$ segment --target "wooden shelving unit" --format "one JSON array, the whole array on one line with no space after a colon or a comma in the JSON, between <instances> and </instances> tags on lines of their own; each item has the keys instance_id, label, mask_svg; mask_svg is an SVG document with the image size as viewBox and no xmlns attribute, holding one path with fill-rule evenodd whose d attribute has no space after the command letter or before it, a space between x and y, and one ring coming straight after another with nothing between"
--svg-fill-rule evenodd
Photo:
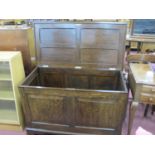
<instances>
[{"instance_id":1,"label":"wooden shelving unit","mask_svg":"<svg viewBox=\"0 0 155 155\"><path fill-rule=\"evenodd\" d=\"M19 84L24 80L25 76L23 64L22 57L20 52L11 52L13 51L4 52L0 51L0 131L1 129L12 130L21 130L23 126L23 122L21 106L21 100L18 88Z\"/></svg>"},{"instance_id":2,"label":"wooden shelving unit","mask_svg":"<svg viewBox=\"0 0 155 155\"><path fill-rule=\"evenodd\" d=\"M0 81L4 81L2 80L7 81L11 81L11 76L6 74L0 74Z\"/></svg>"},{"instance_id":3,"label":"wooden shelving unit","mask_svg":"<svg viewBox=\"0 0 155 155\"><path fill-rule=\"evenodd\" d=\"M2 90L0 92L0 100L15 100L14 97L14 95L12 91L8 91Z\"/></svg>"},{"instance_id":4,"label":"wooden shelving unit","mask_svg":"<svg viewBox=\"0 0 155 155\"><path fill-rule=\"evenodd\" d=\"M0 110L0 122L3 123L14 124L18 124L18 119L16 110L12 109L13 110L7 109L2 110L4 109Z\"/></svg>"}]
</instances>

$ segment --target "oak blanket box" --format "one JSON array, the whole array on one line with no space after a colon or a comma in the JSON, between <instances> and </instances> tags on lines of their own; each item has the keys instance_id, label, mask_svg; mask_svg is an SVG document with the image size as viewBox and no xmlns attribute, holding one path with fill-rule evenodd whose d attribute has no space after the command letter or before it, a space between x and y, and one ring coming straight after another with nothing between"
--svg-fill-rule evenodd
<instances>
[{"instance_id":1,"label":"oak blanket box","mask_svg":"<svg viewBox=\"0 0 155 155\"><path fill-rule=\"evenodd\" d=\"M58 22L48 23L40 22L34 24L35 32L35 37L37 52L38 65L25 80L20 87L20 90L23 97L23 108L26 121L26 129L29 134L121 134L123 121L125 117L128 94L124 78L122 74L124 51L125 53L125 46L126 24L122 23L99 23L89 22L91 23L83 22Z\"/></svg>"}]
</instances>

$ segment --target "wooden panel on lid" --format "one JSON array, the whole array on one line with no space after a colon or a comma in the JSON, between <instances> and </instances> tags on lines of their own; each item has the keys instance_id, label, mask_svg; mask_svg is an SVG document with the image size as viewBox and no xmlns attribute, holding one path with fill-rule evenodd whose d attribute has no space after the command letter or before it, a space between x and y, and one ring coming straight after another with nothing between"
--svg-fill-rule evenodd
<instances>
[{"instance_id":1,"label":"wooden panel on lid","mask_svg":"<svg viewBox=\"0 0 155 155\"><path fill-rule=\"evenodd\" d=\"M74 66L81 66L91 68L110 68L112 67L120 70L123 66L123 60L125 48L126 24L122 23L115 22L111 23L96 23L92 22L88 23L82 22L56 22L54 23L35 23L35 29L36 45L39 65L44 65L48 64L48 66L63 66L64 64Z\"/></svg>"}]
</instances>

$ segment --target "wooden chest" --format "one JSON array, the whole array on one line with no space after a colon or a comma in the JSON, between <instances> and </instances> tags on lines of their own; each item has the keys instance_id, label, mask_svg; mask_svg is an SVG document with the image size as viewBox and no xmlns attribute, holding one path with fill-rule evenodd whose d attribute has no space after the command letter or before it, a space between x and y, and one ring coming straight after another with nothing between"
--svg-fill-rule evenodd
<instances>
[{"instance_id":1,"label":"wooden chest","mask_svg":"<svg viewBox=\"0 0 155 155\"><path fill-rule=\"evenodd\" d=\"M123 59L125 48L125 40L126 24L120 23L72 23L68 22L66 23L62 22L60 23L35 23L35 32L38 61L38 65L26 79L20 87L21 92L23 96L23 106L26 122L26 129L28 133L33 133L70 134L121 134L123 119L124 121L128 96L125 81L121 72L123 65Z\"/></svg>"}]
</instances>

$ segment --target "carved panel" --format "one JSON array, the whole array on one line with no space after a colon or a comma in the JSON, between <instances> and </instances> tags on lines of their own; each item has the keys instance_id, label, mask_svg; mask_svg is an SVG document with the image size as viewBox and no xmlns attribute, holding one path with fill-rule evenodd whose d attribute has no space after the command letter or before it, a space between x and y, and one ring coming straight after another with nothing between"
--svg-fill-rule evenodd
<instances>
[{"instance_id":1,"label":"carved panel","mask_svg":"<svg viewBox=\"0 0 155 155\"><path fill-rule=\"evenodd\" d=\"M52 62L59 63L57 62L61 63L59 62L63 63L62 62L68 63L69 62L74 62L78 60L76 60L77 58L77 50L73 48L41 48L40 54L40 58L41 56L42 61L46 62L45 65L48 62L54 63Z\"/></svg>"},{"instance_id":2,"label":"carved panel","mask_svg":"<svg viewBox=\"0 0 155 155\"><path fill-rule=\"evenodd\" d=\"M94 63L98 64L99 63L103 64L103 68L104 66L105 65L117 65L118 61L118 54L116 50L112 50L96 49L81 49L81 62L84 63Z\"/></svg>"},{"instance_id":3,"label":"carved panel","mask_svg":"<svg viewBox=\"0 0 155 155\"><path fill-rule=\"evenodd\" d=\"M45 29L40 29L40 42L42 47L76 47L76 29L71 29L65 28L67 29L61 28L54 28L49 29L43 28Z\"/></svg>"},{"instance_id":4,"label":"carved panel","mask_svg":"<svg viewBox=\"0 0 155 155\"><path fill-rule=\"evenodd\" d=\"M81 32L81 48L96 48L113 49L118 49L119 41L119 31L117 30L108 29L104 29L98 28L100 29L91 28L93 29L82 29Z\"/></svg>"},{"instance_id":5,"label":"carved panel","mask_svg":"<svg viewBox=\"0 0 155 155\"><path fill-rule=\"evenodd\" d=\"M117 106L116 102L118 101L118 98L112 98L106 97L102 99L96 98L77 98L77 101L75 107L75 119L76 125L88 126L97 127L105 127L111 128L116 127L117 123L116 118L117 120L117 111L118 113L116 106Z\"/></svg>"},{"instance_id":6,"label":"carved panel","mask_svg":"<svg viewBox=\"0 0 155 155\"><path fill-rule=\"evenodd\" d=\"M51 66L59 64L60 66L64 64L77 65L81 65L85 67L102 68L107 68L114 67L118 69L122 69L124 52L125 52L125 37L126 25L119 23L79 23L67 23L63 23L39 24L35 24L36 45L39 64L43 65L48 63Z\"/></svg>"},{"instance_id":7,"label":"carved panel","mask_svg":"<svg viewBox=\"0 0 155 155\"><path fill-rule=\"evenodd\" d=\"M47 73L43 74L41 78L42 78L43 82L42 80L43 83L43 86L52 87L65 87L64 79L64 75L62 73L52 72L54 73L50 72L52 73Z\"/></svg>"},{"instance_id":8,"label":"carved panel","mask_svg":"<svg viewBox=\"0 0 155 155\"><path fill-rule=\"evenodd\" d=\"M117 76L92 76L91 81L91 88L95 89L110 90L115 90L117 86L117 80L116 82Z\"/></svg>"},{"instance_id":9,"label":"carved panel","mask_svg":"<svg viewBox=\"0 0 155 155\"><path fill-rule=\"evenodd\" d=\"M76 75L69 74L67 77L67 87L72 88L80 88L78 89L82 88L80 89L84 88L82 89L88 89L89 87L89 83L88 76L81 75L75 74Z\"/></svg>"},{"instance_id":10,"label":"carved panel","mask_svg":"<svg viewBox=\"0 0 155 155\"><path fill-rule=\"evenodd\" d=\"M33 95L29 95L29 98L28 98L30 102L29 107L30 107L31 115L32 122L36 122L53 123L60 123L62 124L66 122L66 111L64 102L64 98L59 96L49 96L43 95L45 96L39 95L37 96Z\"/></svg>"}]
</instances>

